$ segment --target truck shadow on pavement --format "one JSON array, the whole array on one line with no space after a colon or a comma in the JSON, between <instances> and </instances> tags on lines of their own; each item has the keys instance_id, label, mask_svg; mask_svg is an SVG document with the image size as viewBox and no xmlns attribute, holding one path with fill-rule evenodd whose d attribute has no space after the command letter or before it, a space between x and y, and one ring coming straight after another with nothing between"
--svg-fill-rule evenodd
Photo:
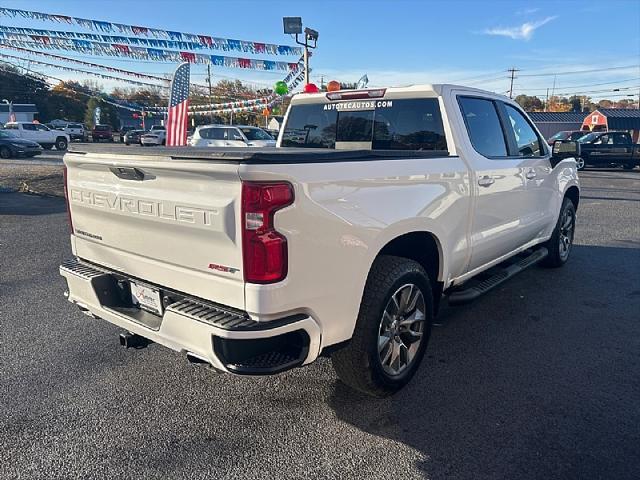
<instances>
[{"instance_id":1,"label":"truck shadow on pavement","mask_svg":"<svg viewBox=\"0 0 640 480\"><path fill-rule=\"evenodd\" d=\"M530 269L474 303L463 307L444 307L439 317L444 327L435 327L423 364L408 387L391 397L381 400L358 394L337 380L328 402L340 419L368 433L401 442L420 452L423 458L416 466L427 478L631 478L639 471L640 411L636 406L640 393L638 348L640 344L640 248L574 246L572 259L562 270Z\"/></svg>"},{"instance_id":2,"label":"truck shadow on pavement","mask_svg":"<svg viewBox=\"0 0 640 480\"><path fill-rule=\"evenodd\" d=\"M66 208L65 202L62 198L42 196L22 193L0 193L0 215L14 215L18 216L25 215L31 216L38 215L46 215L65 212Z\"/></svg>"}]
</instances>

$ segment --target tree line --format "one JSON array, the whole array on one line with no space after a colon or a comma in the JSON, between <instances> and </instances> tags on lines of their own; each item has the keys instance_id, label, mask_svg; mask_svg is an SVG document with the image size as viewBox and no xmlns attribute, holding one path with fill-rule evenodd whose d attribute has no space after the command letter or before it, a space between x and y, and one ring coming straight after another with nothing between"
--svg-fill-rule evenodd
<instances>
[{"instance_id":1,"label":"tree line","mask_svg":"<svg viewBox=\"0 0 640 480\"><path fill-rule=\"evenodd\" d=\"M632 99L611 100L607 99L603 99L596 102L592 101L591 97L574 95L569 97L559 96L552 96L548 99L542 99L536 96L520 95L515 97L515 101L526 111L575 112L587 112L605 108L637 108L637 103Z\"/></svg>"}]
</instances>

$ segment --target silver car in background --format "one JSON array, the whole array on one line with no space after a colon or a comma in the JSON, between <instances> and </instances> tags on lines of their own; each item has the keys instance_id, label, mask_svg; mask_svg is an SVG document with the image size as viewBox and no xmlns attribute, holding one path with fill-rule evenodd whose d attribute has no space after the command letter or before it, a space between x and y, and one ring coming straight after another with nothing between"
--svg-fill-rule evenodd
<instances>
[{"instance_id":1,"label":"silver car in background","mask_svg":"<svg viewBox=\"0 0 640 480\"><path fill-rule=\"evenodd\" d=\"M271 135L259 127L239 125L204 125L196 128L194 133L190 140L190 145L196 147L276 147L276 141Z\"/></svg>"}]
</instances>

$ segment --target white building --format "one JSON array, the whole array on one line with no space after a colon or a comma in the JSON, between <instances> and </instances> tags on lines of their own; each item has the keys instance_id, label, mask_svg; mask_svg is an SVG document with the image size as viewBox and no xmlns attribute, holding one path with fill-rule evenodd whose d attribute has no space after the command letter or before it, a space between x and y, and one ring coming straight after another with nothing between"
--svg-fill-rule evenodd
<instances>
[{"instance_id":1,"label":"white building","mask_svg":"<svg viewBox=\"0 0 640 480\"><path fill-rule=\"evenodd\" d=\"M13 104L13 112L15 115L15 120L21 122L32 122L35 116L38 112L35 104ZM4 124L8 122L10 113L9 109L9 105L5 103L0 103L0 123Z\"/></svg>"}]
</instances>

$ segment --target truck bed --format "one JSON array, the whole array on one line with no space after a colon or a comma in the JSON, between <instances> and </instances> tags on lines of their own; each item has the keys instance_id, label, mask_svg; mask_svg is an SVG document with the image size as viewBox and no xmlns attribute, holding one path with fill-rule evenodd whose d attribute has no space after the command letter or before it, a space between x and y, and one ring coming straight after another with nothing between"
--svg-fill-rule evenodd
<instances>
[{"instance_id":1,"label":"truck bed","mask_svg":"<svg viewBox=\"0 0 640 480\"><path fill-rule=\"evenodd\" d=\"M76 154L158 157L169 158L179 160L196 160L224 162L239 164L267 164L345 162L415 158L429 158L449 156L449 151L351 150L317 149L307 148L264 148L254 147L240 148L218 147L160 147L118 146L106 144L71 145L68 152Z\"/></svg>"}]
</instances>

